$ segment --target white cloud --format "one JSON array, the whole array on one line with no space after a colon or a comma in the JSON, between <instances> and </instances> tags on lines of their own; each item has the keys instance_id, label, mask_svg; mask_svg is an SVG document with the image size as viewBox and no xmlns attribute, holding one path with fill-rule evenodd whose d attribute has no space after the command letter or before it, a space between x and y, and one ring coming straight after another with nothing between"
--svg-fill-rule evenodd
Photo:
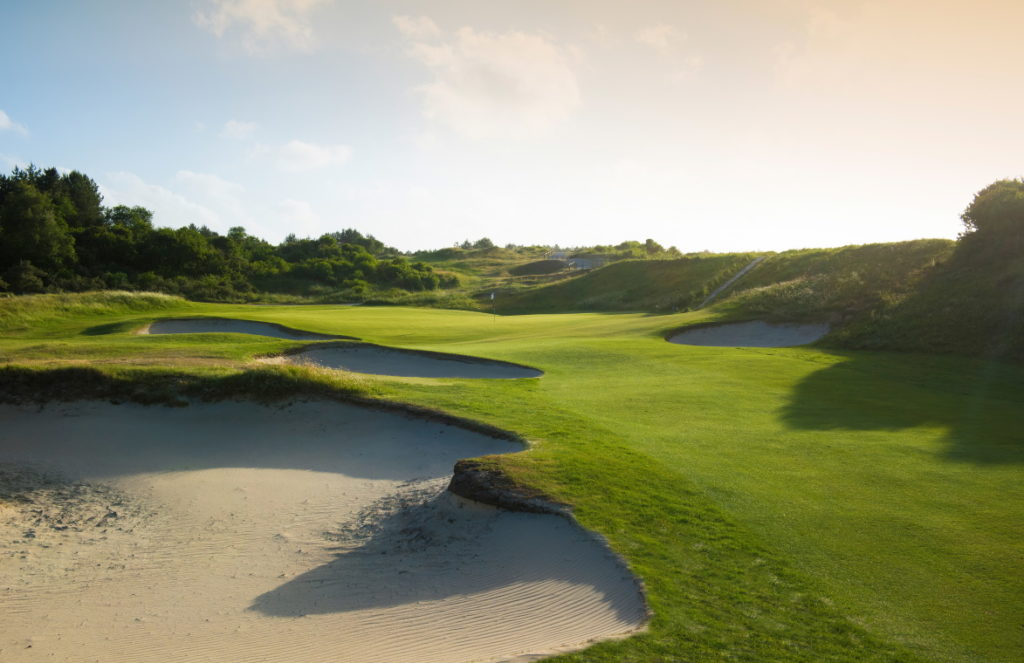
<instances>
[{"instance_id":1,"label":"white cloud","mask_svg":"<svg viewBox=\"0 0 1024 663\"><path fill-rule=\"evenodd\" d=\"M250 226L250 217L245 208L243 200L245 189L242 185L225 180L213 174L181 170L175 176L176 188L180 188L191 200L204 207L213 211L218 217L221 224L227 224L228 227L237 225Z\"/></svg>"},{"instance_id":2,"label":"white cloud","mask_svg":"<svg viewBox=\"0 0 1024 663\"><path fill-rule=\"evenodd\" d=\"M277 205L283 224L299 237L314 236L319 236L322 220L309 203L305 201L286 199Z\"/></svg>"},{"instance_id":3,"label":"white cloud","mask_svg":"<svg viewBox=\"0 0 1024 663\"><path fill-rule=\"evenodd\" d=\"M277 150L277 163L282 170L290 172L299 172L320 169L333 165L344 163L351 157L352 149L346 145L320 145L296 140L292 140Z\"/></svg>"},{"instance_id":4,"label":"white cloud","mask_svg":"<svg viewBox=\"0 0 1024 663\"><path fill-rule=\"evenodd\" d=\"M311 15L313 10L332 0L208 0L208 10L197 10L193 17L194 23L219 37L235 30L240 36L244 47L249 53L259 53L279 44L301 51L311 51L316 44Z\"/></svg>"},{"instance_id":5,"label":"white cloud","mask_svg":"<svg viewBox=\"0 0 1024 663\"><path fill-rule=\"evenodd\" d=\"M179 227L191 224L204 225L217 229L226 228L220 215L207 207L196 203L164 187L146 182L136 174L122 171L107 174L99 183L105 204L112 206L116 205L141 206L154 211L154 223L159 226Z\"/></svg>"},{"instance_id":6,"label":"white cloud","mask_svg":"<svg viewBox=\"0 0 1024 663\"><path fill-rule=\"evenodd\" d=\"M28 135L28 131L26 127L13 121L3 110L0 110L0 131L5 131L9 130L24 135Z\"/></svg>"},{"instance_id":7,"label":"white cloud","mask_svg":"<svg viewBox=\"0 0 1024 663\"><path fill-rule=\"evenodd\" d=\"M404 36L410 39L417 40L427 40L441 37L441 31L430 17L422 16L416 17L404 15L399 15L392 18L393 23Z\"/></svg>"},{"instance_id":8,"label":"white cloud","mask_svg":"<svg viewBox=\"0 0 1024 663\"><path fill-rule=\"evenodd\" d=\"M660 24L653 26L646 27L637 31L634 36L638 42L650 47L664 55L670 53L673 47L684 39L685 35L671 25L665 24Z\"/></svg>"},{"instance_id":9,"label":"white cloud","mask_svg":"<svg viewBox=\"0 0 1024 663\"><path fill-rule=\"evenodd\" d=\"M224 126L220 134L221 137L235 139L239 140L249 138L257 128L256 122L248 122L233 120L229 120Z\"/></svg>"},{"instance_id":10,"label":"white cloud","mask_svg":"<svg viewBox=\"0 0 1024 663\"><path fill-rule=\"evenodd\" d=\"M494 136L521 136L541 132L567 119L581 102L576 76L572 68L573 52L540 35L517 32L479 32L466 26L451 36L431 43L411 37L410 54L427 67L433 77L432 81L417 88L422 97L426 116L466 136L479 139Z\"/></svg>"}]
</instances>

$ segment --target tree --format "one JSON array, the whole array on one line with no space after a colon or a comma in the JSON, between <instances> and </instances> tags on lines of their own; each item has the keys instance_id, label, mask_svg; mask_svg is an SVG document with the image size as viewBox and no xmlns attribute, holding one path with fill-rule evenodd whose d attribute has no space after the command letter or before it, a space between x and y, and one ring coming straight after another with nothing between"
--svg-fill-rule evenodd
<instances>
[{"instance_id":1,"label":"tree","mask_svg":"<svg viewBox=\"0 0 1024 663\"><path fill-rule=\"evenodd\" d=\"M652 255L664 252L665 250L659 243L652 239L646 239L644 246L645 250L648 255Z\"/></svg>"},{"instance_id":2,"label":"tree","mask_svg":"<svg viewBox=\"0 0 1024 663\"><path fill-rule=\"evenodd\" d=\"M83 228L101 225L104 220L102 204L102 198L97 185L92 179L77 171L72 171L61 177L57 185L57 195L68 201L70 209L65 215L65 219L71 228Z\"/></svg>"},{"instance_id":3,"label":"tree","mask_svg":"<svg viewBox=\"0 0 1024 663\"><path fill-rule=\"evenodd\" d=\"M982 245L1007 251L1020 252L1024 249L1024 179L1004 179L995 182L978 192L961 217L965 228L960 240L966 240L965 246Z\"/></svg>"},{"instance_id":4,"label":"tree","mask_svg":"<svg viewBox=\"0 0 1024 663\"><path fill-rule=\"evenodd\" d=\"M75 262L74 241L66 224L59 214L50 197L40 191L29 181L17 181L0 206L0 265L13 265L19 261L29 261L36 267L52 272Z\"/></svg>"}]
</instances>

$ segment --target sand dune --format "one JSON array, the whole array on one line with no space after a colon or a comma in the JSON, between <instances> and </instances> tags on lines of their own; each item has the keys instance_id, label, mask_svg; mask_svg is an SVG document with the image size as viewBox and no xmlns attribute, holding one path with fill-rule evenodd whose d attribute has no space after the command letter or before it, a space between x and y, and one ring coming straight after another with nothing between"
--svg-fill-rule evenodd
<instances>
[{"instance_id":1,"label":"sand dune","mask_svg":"<svg viewBox=\"0 0 1024 663\"><path fill-rule=\"evenodd\" d=\"M809 344L819 339L829 332L830 328L828 324L789 324L769 323L761 321L745 322L699 327L682 331L668 338L669 342L687 345L732 347L787 347Z\"/></svg>"},{"instance_id":2,"label":"sand dune","mask_svg":"<svg viewBox=\"0 0 1024 663\"><path fill-rule=\"evenodd\" d=\"M440 423L334 403L311 402L275 409L244 403L205 404L176 409L90 403L48 406L42 410L0 405L0 614L0 661L402 661L431 662L519 660L631 632L644 623L644 605L637 586L622 565L587 533L561 517L504 512L463 500L444 491L451 465L458 458L517 450L518 445Z\"/></svg>"},{"instance_id":3,"label":"sand dune","mask_svg":"<svg viewBox=\"0 0 1024 663\"><path fill-rule=\"evenodd\" d=\"M323 334L295 329L273 323L212 317L157 320L139 332L149 334L219 333L238 333L265 336L290 340L325 340L354 338L349 336Z\"/></svg>"},{"instance_id":4,"label":"sand dune","mask_svg":"<svg viewBox=\"0 0 1024 663\"><path fill-rule=\"evenodd\" d=\"M542 371L521 365L460 355L422 352L355 343L334 345L312 346L299 353L284 356L281 360L289 363L306 364L370 374L410 377L490 378L507 379L537 377L544 375Z\"/></svg>"}]
</instances>

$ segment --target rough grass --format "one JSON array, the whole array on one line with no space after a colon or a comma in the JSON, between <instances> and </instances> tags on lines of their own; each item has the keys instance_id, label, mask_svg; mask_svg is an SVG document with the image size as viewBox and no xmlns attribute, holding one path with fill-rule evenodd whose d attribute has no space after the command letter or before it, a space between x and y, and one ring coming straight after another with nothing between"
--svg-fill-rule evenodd
<instances>
[{"instance_id":1,"label":"rough grass","mask_svg":"<svg viewBox=\"0 0 1024 663\"><path fill-rule=\"evenodd\" d=\"M958 251L952 258L926 273L909 295L882 308L870 319L858 320L836 334L835 343L851 348L911 350L1024 360L1024 262L1011 256L962 253Z\"/></svg>"},{"instance_id":2,"label":"rough grass","mask_svg":"<svg viewBox=\"0 0 1024 663\"><path fill-rule=\"evenodd\" d=\"M182 307L186 302L180 297L155 293L141 293L122 291L101 291L78 294L52 294L16 296L0 298L0 332L9 333L21 330L37 329L55 319L66 318L99 317L120 314L147 312Z\"/></svg>"},{"instance_id":3,"label":"rough grass","mask_svg":"<svg viewBox=\"0 0 1024 663\"><path fill-rule=\"evenodd\" d=\"M135 402L145 404L184 405L190 400L211 401L229 399L246 399L265 403L285 399L307 397L368 396L375 392L373 385L362 375L313 367L288 365L237 369L218 367L192 367L191 371L172 368L146 368L119 366L77 366L50 368L7 365L0 367L0 402L17 403L35 403L92 399Z\"/></svg>"},{"instance_id":4,"label":"rough grass","mask_svg":"<svg viewBox=\"0 0 1024 663\"><path fill-rule=\"evenodd\" d=\"M879 311L912 295L926 275L936 266L947 260L953 252L954 243L948 240L917 240L905 242L842 247L834 249L813 249L788 251L770 256L731 288L719 301L717 310L770 320L825 320L845 321L870 319Z\"/></svg>"},{"instance_id":5,"label":"rough grass","mask_svg":"<svg viewBox=\"0 0 1024 663\"><path fill-rule=\"evenodd\" d=\"M699 304L714 289L756 258L758 254L699 254L675 260L633 260L617 262L589 273L584 276L513 294L497 304L503 313L523 313L581 311L628 311L673 312L686 310Z\"/></svg>"}]
</instances>

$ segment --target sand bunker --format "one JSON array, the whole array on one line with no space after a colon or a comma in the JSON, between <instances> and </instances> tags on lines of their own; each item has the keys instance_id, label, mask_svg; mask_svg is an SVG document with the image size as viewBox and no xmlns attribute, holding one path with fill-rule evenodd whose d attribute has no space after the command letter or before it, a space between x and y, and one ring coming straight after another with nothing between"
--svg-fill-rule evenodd
<instances>
[{"instance_id":1,"label":"sand bunker","mask_svg":"<svg viewBox=\"0 0 1024 663\"><path fill-rule=\"evenodd\" d=\"M281 360L289 363L308 364L363 373L394 376L413 377L488 378L508 379L538 377L544 374L540 370L515 364L460 355L402 350L366 344L313 346L299 353L285 356Z\"/></svg>"},{"instance_id":2,"label":"sand bunker","mask_svg":"<svg viewBox=\"0 0 1024 663\"><path fill-rule=\"evenodd\" d=\"M686 330L671 336L668 340L673 343L689 345L735 347L787 347L809 344L819 339L829 332L830 328L828 324L779 324L760 321L747 322L699 327Z\"/></svg>"},{"instance_id":3,"label":"sand bunker","mask_svg":"<svg viewBox=\"0 0 1024 663\"><path fill-rule=\"evenodd\" d=\"M190 318L157 320L140 332L147 334L227 333L238 333L272 337L290 340L319 340L350 339L354 337L322 334L294 329L273 323L221 318Z\"/></svg>"},{"instance_id":4,"label":"sand bunker","mask_svg":"<svg viewBox=\"0 0 1024 663\"><path fill-rule=\"evenodd\" d=\"M562 517L499 511L457 498L443 489L457 458L517 450L517 445L452 426L339 404L314 402L274 409L246 403L195 405L181 409L88 403L30 408L0 405L0 660L6 661L355 661L497 661L580 647L589 641L632 632L646 616L638 587L621 564L588 534Z\"/></svg>"}]
</instances>

